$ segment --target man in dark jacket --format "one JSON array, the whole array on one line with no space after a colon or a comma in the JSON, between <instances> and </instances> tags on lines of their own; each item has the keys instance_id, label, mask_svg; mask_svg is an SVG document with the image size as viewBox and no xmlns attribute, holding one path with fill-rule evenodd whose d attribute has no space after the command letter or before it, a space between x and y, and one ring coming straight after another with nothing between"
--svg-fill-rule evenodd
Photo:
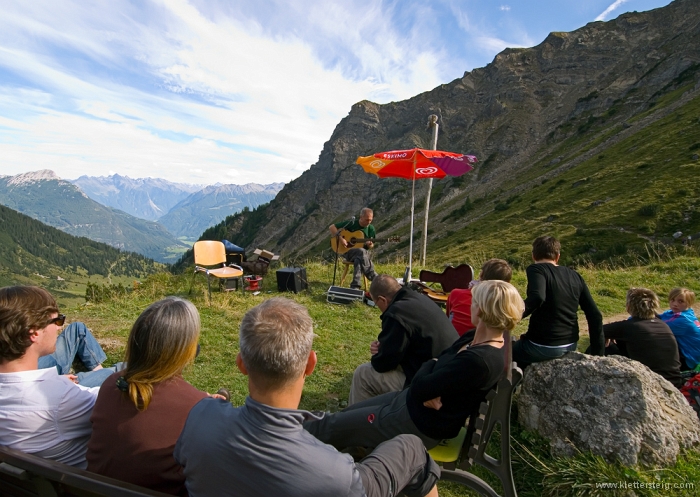
<instances>
[{"instance_id":1,"label":"man in dark jacket","mask_svg":"<svg viewBox=\"0 0 700 497\"><path fill-rule=\"evenodd\" d=\"M561 357L568 352L576 350L579 337L578 317L577 312L579 307L583 310L588 324L592 355L604 355L604 340L602 317L583 278L575 271L567 267L558 265L561 247L557 239L550 236L541 236L533 241L532 258L534 262L526 270L528 281L524 317L530 316L528 330L513 346L513 360L522 368L531 364Z\"/></svg>"},{"instance_id":2,"label":"man in dark jacket","mask_svg":"<svg viewBox=\"0 0 700 497\"><path fill-rule=\"evenodd\" d=\"M370 343L371 362L360 365L354 372L348 404L350 405L384 393L401 390L409 385L416 372L424 362L436 357L459 338L457 333L447 317L437 305L424 295L400 286L396 279L388 275L379 275L374 278L370 287L370 294L377 307L381 310L382 329L377 340Z\"/></svg>"}]
</instances>

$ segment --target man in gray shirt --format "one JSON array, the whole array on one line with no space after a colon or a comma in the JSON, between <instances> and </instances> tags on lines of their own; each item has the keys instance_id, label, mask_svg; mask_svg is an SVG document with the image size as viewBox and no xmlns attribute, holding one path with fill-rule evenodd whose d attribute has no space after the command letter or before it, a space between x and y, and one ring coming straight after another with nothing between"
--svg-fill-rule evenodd
<instances>
[{"instance_id":1,"label":"man in gray shirt","mask_svg":"<svg viewBox=\"0 0 700 497\"><path fill-rule=\"evenodd\" d=\"M228 404L202 400L192 409L174 452L175 459L183 466L187 489L191 497L214 495L261 496L394 496L403 491L409 497L438 496L436 483L440 473L439 468L427 453L420 439L412 435L402 435L383 443L359 463L354 463L352 458L319 441L303 429L302 423L317 416L309 412L298 410L305 378L313 372L317 358L312 348L313 324L306 308L285 298L272 298L247 312L240 325L240 352L235 361L243 374L248 375L249 395L243 407L235 408Z\"/></svg>"}]
</instances>

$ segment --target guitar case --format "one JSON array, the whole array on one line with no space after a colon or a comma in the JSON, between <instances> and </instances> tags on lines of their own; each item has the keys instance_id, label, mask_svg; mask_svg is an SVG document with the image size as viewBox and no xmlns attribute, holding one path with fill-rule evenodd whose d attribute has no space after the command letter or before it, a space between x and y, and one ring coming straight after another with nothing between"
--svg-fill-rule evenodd
<instances>
[{"instance_id":1,"label":"guitar case","mask_svg":"<svg viewBox=\"0 0 700 497\"><path fill-rule=\"evenodd\" d=\"M349 304L356 301L362 301L364 295L364 291L360 289L356 289L334 286L330 286L327 292L327 302L334 304Z\"/></svg>"}]
</instances>

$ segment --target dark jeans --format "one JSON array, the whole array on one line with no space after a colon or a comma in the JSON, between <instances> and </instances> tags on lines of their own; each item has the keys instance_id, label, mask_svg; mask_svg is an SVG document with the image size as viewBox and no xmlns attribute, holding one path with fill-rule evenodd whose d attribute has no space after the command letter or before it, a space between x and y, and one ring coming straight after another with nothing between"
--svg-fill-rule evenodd
<instances>
[{"instance_id":1,"label":"dark jeans","mask_svg":"<svg viewBox=\"0 0 700 497\"><path fill-rule=\"evenodd\" d=\"M421 433L410 418L406 404L407 389L399 392L392 392L377 396L355 404L339 412L325 415L322 419L305 422L303 427L321 441L335 447L339 450L355 446L373 448L386 441L402 434L413 434L421 439L426 448L430 449L436 446L440 441L428 437Z\"/></svg>"},{"instance_id":2,"label":"dark jeans","mask_svg":"<svg viewBox=\"0 0 700 497\"><path fill-rule=\"evenodd\" d=\"M521 338L513 343L512 354L513 361L522 369L534 363L541 362L558 358L571 351L575 351L577 347L575 343L567 347L554 348L546 347L536 344L526 339Z\"/></svg>"}]
</instances>

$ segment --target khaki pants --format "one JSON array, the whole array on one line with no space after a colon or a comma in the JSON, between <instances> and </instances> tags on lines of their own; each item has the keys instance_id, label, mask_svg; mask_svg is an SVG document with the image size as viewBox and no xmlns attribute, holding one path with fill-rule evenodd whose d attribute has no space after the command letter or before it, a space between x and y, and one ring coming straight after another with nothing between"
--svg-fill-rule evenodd
<instances>
[{"instance_id":1,"label":"khaki pants","mask_svg":"<svg viewBox=\"0 0 700 497\"><path fill-rule=\"evenodd\" d=\"M370 363L364 363L357 367L353 375L348 402L349 406L354 404L386 393L398 391L403 389L406 378L400 366L396 369L385 373L380 373L375 370Z\"/></svg>"}]
</instances>

